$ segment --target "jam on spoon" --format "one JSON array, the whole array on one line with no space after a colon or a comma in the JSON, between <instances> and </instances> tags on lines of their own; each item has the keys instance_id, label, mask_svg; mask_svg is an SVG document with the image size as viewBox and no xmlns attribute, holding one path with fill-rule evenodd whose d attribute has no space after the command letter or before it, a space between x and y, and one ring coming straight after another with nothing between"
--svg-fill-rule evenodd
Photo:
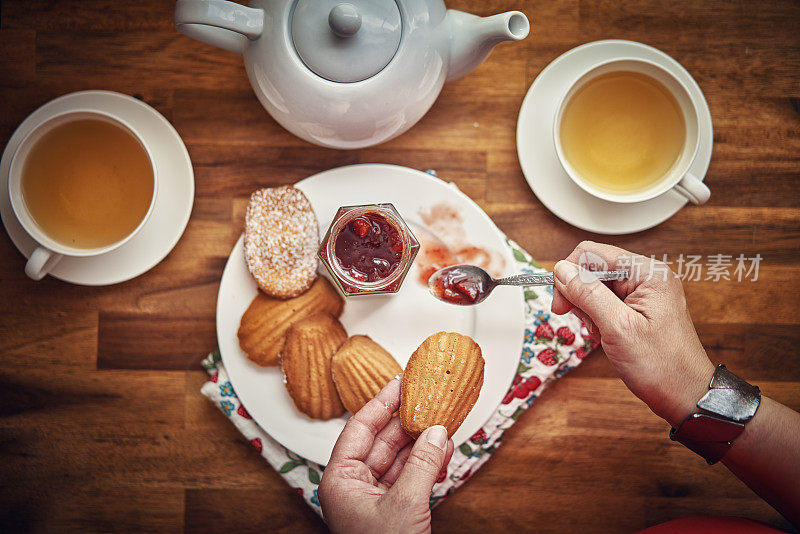
<instances>
[{"instance_id":1,"label":"jam on spoon","mask_svg":"<svg viewBox=\"0 0 800 534\"><path fill-rule=\"evenodd\" d=\"M428 283L430 292L437 298L446 302L459 305L471 305L481 303L498 285L531 286L553 285L553 273L522 274L499 279L494 279L482 268L472 265L456 265L440 269L431 276ZM601 281L622 280L628 278L628 271L592 271L590 276L594 277Z\"/></svg>"},{"instance_id":2,"label":"jam on spoon","mask_svg":"<svg viewBox=\"0 0 800 534\"><path fill-rule=\"evenodd\" d=\"M429 288L432 294L439 299L453 304L466 305L474 304L484 299L487 292L486 279L475 275L465 266L458 265L442 269L429 278Z\"/></svg>"}]
</instances>

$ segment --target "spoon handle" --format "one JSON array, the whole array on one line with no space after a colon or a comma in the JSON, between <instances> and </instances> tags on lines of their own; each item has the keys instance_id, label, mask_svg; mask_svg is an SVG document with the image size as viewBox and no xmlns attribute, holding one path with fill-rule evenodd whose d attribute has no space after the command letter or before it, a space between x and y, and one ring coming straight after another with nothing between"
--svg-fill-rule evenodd
<instances>
[{"instance_id":1,"label":"spoon handle","mask_svg":"<svg viewBox=\"0 0 800 534\"><path fill-rule=\"evenodd\" d=\"M554 285L553 273L547 272L548 273L528 274L524 274L512 276L496 280L496 285L531 286ZM616 271L591 271L592 275L601 281L623 280L629 277L629 273L625 270L620 270Z\"/></svg>"}]
</instances>

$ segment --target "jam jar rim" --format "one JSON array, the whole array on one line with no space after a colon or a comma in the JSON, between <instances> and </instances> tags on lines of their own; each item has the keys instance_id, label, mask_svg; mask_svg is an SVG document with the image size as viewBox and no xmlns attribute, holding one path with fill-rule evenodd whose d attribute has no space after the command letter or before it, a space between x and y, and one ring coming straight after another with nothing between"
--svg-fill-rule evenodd
<instances>
[{"instance_id":1,"label":"jam jar rim","mask_svg":"<svg viewBox=\"0 0 800 534\"><path fill-rule=\"evenodd\" d=\"M379 291L393 284L403 277L415 258L414 244L419 242L408 225L392 203L368 204L344 206L339 207L329 229L325 246L326 265L332 270L331 274L342 282L356 289L372 292ZM357 280L351 277L343 270L335 253L335 242L340 230L351 220L371 212L375 212L388 219L390 224L397 229L403 240L403 253L397 268L388 277L372 282L368 282Z\"/></svg>"}]
</instances>

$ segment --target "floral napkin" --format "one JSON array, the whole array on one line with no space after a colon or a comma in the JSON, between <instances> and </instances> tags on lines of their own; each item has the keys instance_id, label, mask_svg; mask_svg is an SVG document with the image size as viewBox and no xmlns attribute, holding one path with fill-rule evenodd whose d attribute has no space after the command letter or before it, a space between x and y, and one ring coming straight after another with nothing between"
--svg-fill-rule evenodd
<instances>
[{"instance_id":1,"label":"floral napkin","mask_svg":"<svg viewBox=\"0 0 800 534\"><path fill-rule=\"evenodd\" d=\"M524 289L526 328L517 373L509 390L487 422L466 442L458 444L446 471L441 474L430 497L431 507L435 506L459 487L480 467L485 463L500 444L504 433L534 401L547 385L581 363L582 359L598 344L574 314L559 316L549 314L552 297L552 288ZM202 386L202 393L218 406L262 456L306 501L316 513L321 514L317 491L323 467L303 458L279 444L253 421L236 395L220 357L216 350L201 363L212 378ZM505 238L515 260L514 272L535 273L544 271L529 254L512 241Z\"/></svg>"}]
</instances>

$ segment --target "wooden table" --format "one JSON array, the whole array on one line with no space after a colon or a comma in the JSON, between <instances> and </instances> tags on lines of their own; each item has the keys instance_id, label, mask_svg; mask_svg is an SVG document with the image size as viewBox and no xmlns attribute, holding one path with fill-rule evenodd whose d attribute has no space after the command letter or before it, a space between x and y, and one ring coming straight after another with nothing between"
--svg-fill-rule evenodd
<instances>
[{"instance_id":1,"label":"wooden table","mask_svg":"<svg viewBox=\"0 0 800 534\"><path fill-rule=\"evenodd\" d=\"M503 44L471 75L446 85L434 107L411 131L381 146L355 151L333 151L310 145L287 133L261 108L250 89L240 57L190 40L172 29L172 2L161 0L3 0L0 13L0 139L4 144L20 121L42 103L62 94L83 89L109 89L137 96L165 114L183 137L194 164L197 188L193 214L182 240L165 260L142 277L108 288L77 287L48 278L34 283L23 275L24 260L4 233L0 238L0 482L0 530L250 531L263 530L321 531L325 526L198 391L206 377L198 362L215 344L215 299L224 263L239 233L247 195L257 187L291 183L321 170L350 163L384 162L437 170L475 199L506 233L550 266L584 239L607 241L644 254L763 255L758 282L706 281L685 284L692 315L709 354L780 401L800 409L798 285L800 254L800 4L791 0L749 1L452 0L448 6L484 15L520 8L533 20L532 35L520 44ZM659 48L683 63L705 92L714 122L715 146L707 181L714 193L706 207L687 207L655 229L627 236L606 237L581 231L557 219L534 197L523 179L515 151L515 118L527 88L547 63L577 44L604 38L630 38ZM495 457L433 514L436 531L631 531L675 517L700 514L740 515L786 526L781 517L720 466L712 467L667 438L667 426L626 390L599 350L574 372L551 387L508 433Z\"/></svg>"}]
</instances>

